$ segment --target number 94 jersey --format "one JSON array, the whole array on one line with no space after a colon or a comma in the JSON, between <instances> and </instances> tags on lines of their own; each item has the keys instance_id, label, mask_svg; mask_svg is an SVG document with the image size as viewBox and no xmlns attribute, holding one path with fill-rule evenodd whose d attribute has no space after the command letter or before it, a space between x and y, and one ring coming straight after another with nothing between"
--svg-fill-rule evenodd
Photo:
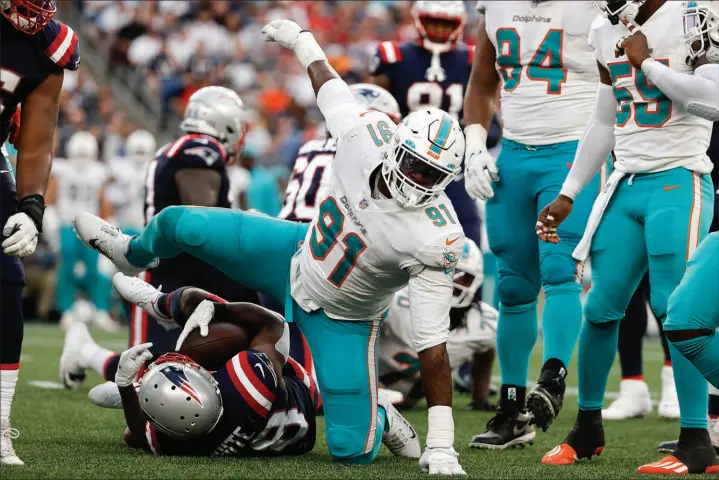
<instances>
[{"instance_id":1,"label":"number 94 jersey","mask_svg":"<svg viewBox=\"0 0 719 480\"><path fill-rule=\"evenodd\" d=\"M474 47L461 43L453 50L440 54L440 61L446 77L443 81L426 81L425 74L431 63L432 53L415 42L407 42L399 44L395 42L383 42L378 45L377 51L370 64L370 75L386 75L391 81L390 93L398 102L403 117L412 112L428 106L442 109L461 120L463 116L463 102L464 94L470 75L474 51Z\"/></svg>"},{"instance_id":2,"label":"number 94 jersey","mask_svg":"<svg viewBox=\"0 0 719 480\"><path fill-rule=\"evenodd\" d=\"M503 136L510 140L529 145L545 145L579 140L591 114L599 79L594 55L587 42L589 30L598 13L590 1L479 1L477 7L480 12L484 12L486 32L496 51L496 68L502 83L501 102L504 125Z\"/></svg>"},{"instance_id":3,"label":"number 94 jersey","mask_svg":"<svg viewBox=\"0 0 719 480\"><path fill-rule=\"evenodd\" d=\"M361 114L359 121L338 140L329 193L319 205L319 210L312 222L302 246L293 258L290 277L292 297L302 309L309 312L321 309L332 319L364 321L376 318L385 312L396 292L407 285L411 276L418 274L426 267L444 270L443 283L434 286L438 293L442 288L451 293L453 271L464 247L464 235L451 203L443 192L428 206L414 209L403 209L392 198L373 198L384 155L390 154L388 143L396 125L381 112L371 111Z\"/></svg>"}]
</instances>

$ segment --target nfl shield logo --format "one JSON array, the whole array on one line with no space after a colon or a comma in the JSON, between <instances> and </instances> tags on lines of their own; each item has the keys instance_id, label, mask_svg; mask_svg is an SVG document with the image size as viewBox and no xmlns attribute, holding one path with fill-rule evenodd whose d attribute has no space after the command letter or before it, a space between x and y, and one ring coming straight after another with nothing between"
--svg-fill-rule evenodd
<instances>
[{"instance_id":1,"label":"nfl shield logo","mask_svg":"<svg viewBox=\"0 0 719 480\"><path fill-rule=\"evenodd\" d=\"M369 202L365 199L362 199L359 203L359 208L361 209L365 209L369 206Z\"/></svg>"}]
</instances>

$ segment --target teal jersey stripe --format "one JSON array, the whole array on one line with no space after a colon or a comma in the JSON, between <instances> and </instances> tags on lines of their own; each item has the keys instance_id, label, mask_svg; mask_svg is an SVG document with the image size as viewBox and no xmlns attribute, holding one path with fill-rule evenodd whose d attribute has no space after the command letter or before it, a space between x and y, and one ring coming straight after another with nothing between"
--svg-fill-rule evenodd
<instances>
[{"instance_id":1,"label":"teal jersey stripe","mask_svg":"<svg viewBox=\"0 0 719 480\"><path fill-rule=\"evenodd\" d=\"M438 155L441 153L441 149L446 143L450 133L453 122L453 118L446 113L444 113L441 122L438 132L435 139L434 138L433 145L429 148L432 152Z\"/></svg>"},{"instance_id":2,"label":"teal jersey stripe","mask_svg":"<svg viewBox=\"0 0 719 480\"><path fill-rule=\"evenodd\" d=\"M5 153L16 157L17 151L12 144L6 143L4 144L5 148ZM15 181L15 174L11 163L8 155L5 160L6 166L10 173L11 178Z\"/></svg>"}]
</instances>

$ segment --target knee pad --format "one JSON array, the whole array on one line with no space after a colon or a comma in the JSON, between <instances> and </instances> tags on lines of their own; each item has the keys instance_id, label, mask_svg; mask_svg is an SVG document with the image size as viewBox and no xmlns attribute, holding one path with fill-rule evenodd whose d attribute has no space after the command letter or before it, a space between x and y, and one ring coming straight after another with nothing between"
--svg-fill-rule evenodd
<instances>
[{"instance_id":1,"label":"knee pad","mask_svg":"<svg viewBox=\"0 0 719 480\"><path fill-rule=\"evenodd\" d=\"M577 267L578 263L571 255L559 253L549 253L541 258L540 263L540 270L542 285L546 286L553 285L559 285L572 282L580 284L581 279L578 279L578 271Z\"/></svg>"},{"instance_id":2,"label":"knee pad","mask_svg":"<svg viewBox=\"0 0 719 480\"><path fill-rule=\"evenodd\" d=\"M172 206L163 210L158 216L159 227L163 234L169 236L179 242L188 246L195 247L202 245L208 237L212 231L208 217L203 209L193 208L185 206Z\"/></svg>"},{"instance_id":3,"label":"knee pad","mask_svg":"<svg viewBox=\"0 0 719 480\"><path fill-rule=\"evenodd\" d=\"M328 449L331 455L334 460L357 463L356 461L364 456L364 450L366 439L357 432L347 428L339 427L334 427L327 424L326 432Z\"/></svg>"},{"instance_id":4,"label":"knee pad","mask_svg":"<svg viewBox=\"0 0 719 480\"><path fill-rule=\"evenodd\" d=\"M620 320L624 317L624 312L620 312L613 308L612 302L608 302L606 298L601 298L596 294L591 293L595 290L590 290L584 305L584 316L587 321L594 324L609 323Z\"/></svg>"},{"instance_id":5,"label":"knee pad","mask_svg":"<svg viewBox=\"0 0 719 480\"><path fill-rule=\"evenodd\" d=\"M665 294L657 291L659 289L653 289L650 293L650 305L653 312L657 319L662 320L663 325L666 319L668 308L669 297Z\"/></svg>"},{"instance_id":6,"label":"knee pad","mask_svg":"<svg viewBox=\"0 0 719 480\"><path fill-rule=\"evenodd\" d=\"M497 289L499 298L502 304L506 306L514 306L528 304L536 300L539 290L539 286L534 284L525 278L512 274L505 274L501 273L498 280Z\"/></svg>"}]
</instances>

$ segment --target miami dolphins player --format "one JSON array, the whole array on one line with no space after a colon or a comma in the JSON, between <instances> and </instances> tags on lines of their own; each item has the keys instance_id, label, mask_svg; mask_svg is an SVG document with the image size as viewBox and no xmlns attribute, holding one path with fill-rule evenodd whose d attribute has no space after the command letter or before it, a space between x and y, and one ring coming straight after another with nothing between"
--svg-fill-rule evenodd
<instances>
[{"instance_id":1,"label":"miami dolphins player","mask_svg":"<svg viewBox=\"0 0 719 480\"><path fill-rule=\"evenodd\" d=\"M486 410L491 407L486 401L495 342L498 312L488 304L475 302L475 294L483 280L483 257L479 247L470 239L466 239L462 256L455 270L452 303L450 313L450 332L447 344L450 366L453 371L477 355L483 356L490 353L490 362L485 361L473 366L473 388L475 408L481 407L480 402L484 401ZM410 316L411 306L408 289L403 289L395 294L388 316L381 330L379 373L382 385L400 393L402 397L400 405L405 408L411 407L424 396L419 369L419 360L412 344L412 324Z\"/></svg>"},{"instance_id":2,"label":"miami dolphins player","mask_svg":"<svg viewBox=\"0 0 719 480\"><path fill-rule=\"evenodd\" d=\"M414 2L411 12L418 35L418 40L401 43L391 42L380 42L370 65L370 82L387 89L397 100L402 116L427 107L441 108L461 120L463 116L463 97L470 74L474 48L465 44L462 39L467 17L464 2L455 0L449 1L433 1L422 0ZM480 216L475 203L467 194L461 174L447 188L446 192L453 204L466 236L479 244L481 235Z\"/></svg>"},{"instance_id":3,"label":"miami dolphins player","mask_svg":"<svg viewBox=\"0 0 719 480\"><path fill-rule=\"evenodd\" d=\"M574 212L563 225L563 243L556 245L539 242L533 232L538 212L557 195L568 172L584 127L591 115L598 77L591 50L585 39L597 12L589 1L565 2L481 2L477 7L485 13L480 24L472 74L465 99L465 133L468 143L465 181L469 195L486 201L486 217L489 246L497 258L499 277L497 288L500 302L497 338L497 348L502 384L497 415L488 423L486 432L472 439L471 446L491 448L521 444L520 438L529 439L530 419L545 431L562 408L567 370L582 321L582 308L580 299L583 264L570 256L580 239L595 196L599 189L599 175L594 176L589 187L576 200ZM545 295L542 323L543 341L543 366L537 386L527 394L526 389L530 356L538 335L537 296L543 286ZM501 153L496 162L486 149L486 138L493 112L497 89L500 84L504 127Z\"/></svg>"},{"instance_id":4,"label":"miami dolphins player","mask_svg":"<svg viewBox=\"0 0 719 480\"><path fill-rule=\"evenodd\" d=\"M131 238L95 216L83 213L75 218L75 228L82 241L109 257L123 273L132 273L157 264L159 258L171 258L183 251L216 266L234 280L285 305L285 316L298 324L314 355L319 387L323 398L328 448L333 458L342 462L368 464L376 457L381 439L395 455L417 458L422 451L415 431L377 389L377 343L380 326L395 292L409 284L412 302L413 344L419 353L422 378L428 402L429 425L426 448L420 459L421 470L436 474L464 474L453 446L454 429L451 407L451 374L445 345L448 334L453 272L465 242L451 205L443 190L461 170L465 140L455 118L439 109L427 109L410 114L397 128L386 114L364 110L331 67L312 34L289 20L276 20L262 28L265 40L293 50L309 75L328 128L338 147L333 166L332 186L312 224L289 222L247 212L170 206L152 218L139 237ZM188 321L180 339L192 329L204 325Z\"/></svg>"},{"instance_id":5,"label":"miami dolphins player","mask_svg":"<svg viewBox=\"0 0 719 480\"><path fill-rule=\"evenodd\" d=\"M601 83L596 96L592 118L585 131L573 165L558 197L541 212L536 229L541 239L555 244L564 238L556 229L572 211L573 201L599 169L610 150L616 155L615 170L595 202L584 237L573 254L580 262L591 256L592 286L584 308L585 321L580 335L578 360L579 378L579 413L574 427L562 444L544 456L543 464L567 464L600 453L604 446L601 412L608 375L616 353L619 322L637 285L648 269L651 289L650 301L653 312L665 323L669 298L685 272L687 261L709 229L713 211L712 165L706 154L713 122L719 119L719 66L710 63L709 52L693 59L684 46L683 3L648 0L644 2L608 2L602 6L606 16L594 23L588 38L596 54ZM680 320L669 322L667 338L676 344L670 346L680 410L681 431L674 455L637 469L639 473L659 474L719 472L716 456L707 431L707 384L694 366L678 352L677 347L690 354L700 344L702 331Z\"/></svg>"}]
</instances>

